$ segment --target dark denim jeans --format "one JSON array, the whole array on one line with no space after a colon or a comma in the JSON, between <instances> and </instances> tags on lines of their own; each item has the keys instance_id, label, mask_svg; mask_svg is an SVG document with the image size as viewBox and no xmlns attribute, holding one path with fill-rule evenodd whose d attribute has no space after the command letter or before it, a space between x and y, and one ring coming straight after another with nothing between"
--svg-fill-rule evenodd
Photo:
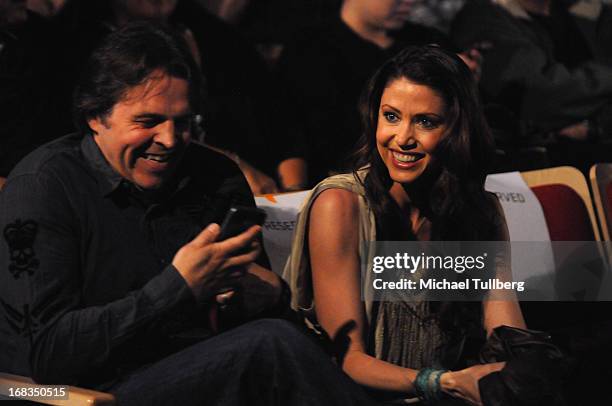
<instances>
[{"instance_id":1,"label":"dark denim jeans","mask_svg":"<svg viewBox=\"0 0 612 406\"><path fill-rule=\"evenodd\" d=\"M271 405L369 405L374 404L359 386L340 370L312 340L288 322L280 320L265 319L248 323L239 327L201 342L127 376L108 390L116 396L119 405L135 406L140 405Z\"/></svg>"}]
</instances>

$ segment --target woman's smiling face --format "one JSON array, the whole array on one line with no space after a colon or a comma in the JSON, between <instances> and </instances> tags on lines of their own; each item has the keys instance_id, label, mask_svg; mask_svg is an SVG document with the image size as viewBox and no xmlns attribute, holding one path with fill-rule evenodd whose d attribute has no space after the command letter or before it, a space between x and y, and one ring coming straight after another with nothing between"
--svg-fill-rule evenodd
<instances>
[{"instance_id":1,"label":"woman's smiling face","mask_svg":"<svg viewBox=\"0 0 612 406\"><path fill-rule=\"evenodd\" d=\"M434 152L439 142L447 130L446 109L444 100L437 92L426 86L417 84L404 78L400 78L390 82L384 90L380 102L376 135L377 149L389 172L391 179L395 182L402 184L412 183L420 177L427 169L431 167L434 160Z\"/></svg>"}]
</instances>

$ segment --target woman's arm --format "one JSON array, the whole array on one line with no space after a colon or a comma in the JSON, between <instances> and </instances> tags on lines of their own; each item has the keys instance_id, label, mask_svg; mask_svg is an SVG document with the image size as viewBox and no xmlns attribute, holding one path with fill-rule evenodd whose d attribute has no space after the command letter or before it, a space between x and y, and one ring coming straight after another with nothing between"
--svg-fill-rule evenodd
<instances>
[{"instance_id":1,"label":"woman's arm","mask_svg":"<svg viewBox=\"0 0 612 406\"><path fill-rule=\"evenodd\" d=\"M360 384L374 389L404 393L414 393L414 384L418 371L397 366L375 358L367 354L364 341L368 327L361 297L359 245L359 221L357 196L348 190L330 189L321 193L312 206L309 219L308 240L313 282L314 298L318 321L330 337L334 337L340 328L352 319L356 324L356 328L349 333L350 344L342 366L345 372ZM461 398L474 405L480 405L480 400L477 381L483 376L503 368L503 362L476 366L459 371L446 373L441 376L440 382L442 391L454 397ZM488 311L494 310L491 306Z\"/></svg>"},{"instance_id":2,"label":"woman's arm","mask_svg":"<svg viewBox=\"0 0 612 406\"><path fill-rule=\"evenodd\" d=\"M278 176L281 188L285 191L292 191L303 190L307 188L308 181L307 170L307 164L305 158L293 157L284 160L280 162L277 169L278 173Z\"/></svg>"},{"instance_id":3,"label":"woman's arm","mask_svg":"<svg viewBox=\"0 0 612 406\"><path fill-rule=\"evenodd\" d=\"M483 314L483 325L489 336L495 328L504 325L522 328L526 328L525 322L519 305L514 294L503 293L504 300L484 300L482 304ZM492 203L496 208L498 215L497 228L494 240L507 243L508 247L503 258L498 261L497 266L496 277L505 281L512 281L510 242L509 232L502 207L495 195L489 195Z\"/></svg>"},{"instance_id":4,"label":"woman's arm","mask_svg":"<svg viewBox=\"0 0 612 406\"><path fill-rule=\"evenodd\" d=\"M314 297L318 321L330 337L334 337L341 326L352 320L356 323L356 328L349 333L350 344L342 366L346 373L359 383L370 388L407 393L413 390L412 383L416 376L416 371L400 367L377 359L366 354L364 339L368 328L361 296L359 245L359 219L357 195L349 191L337 189L330 189L321 193L313 203L309 219L308 240L313 282Z\"/></svg>"},{"instance_id":5,"label":"woman's arm","mask_svg":"<svg viewBox=\"0 0 612 406\"><path fill-rule=\"evenodd\" d=\"M488 336L490 335L495 328L503 325L525 329L526 325L518 302L509 300L487 300L483 302L483 324Z\"/></svg>"},{"instance_id":6,"label":"woman's arm","mask_svg":"<svg viewBox=\"0 0 612 406\"><path fill-rule=\"evenodd\" d=\"M443 391L450 395L464 400L472 405L482 405L478 383L481 378L489 374L501 370L505 365L505 361L487 364L477 365L458 371L446 373L441 376L440 383ZM487 332L487 336L491 334L494 328L503 325L525 328L525 323L518 303L514 295L510 297L504 296L504 300L486 300L482 301L483 315L483 326ZM491 240L505 242L509 242L509 234L502 208L496 196L492 194L488 196L498 212L496 234ZM510 253L509 247L500 258L496 261L497 271L496 277L505 280L511 280Z\"/></svg>"},{"instance_id":7,"label":"woman's arm","mask_svg":"<svg viewBox=\"0 0 612 406\"><path fill-rule=\"evenodd\" d=\"M279 191L277 186L274 180L244 160L243 160L235 153L215 147L209 144L205 144L207 148L222 154L224 155L236 163L245 177L253 194L256 195L272 193L278 193Z\"/></svg>"}]
</instances>

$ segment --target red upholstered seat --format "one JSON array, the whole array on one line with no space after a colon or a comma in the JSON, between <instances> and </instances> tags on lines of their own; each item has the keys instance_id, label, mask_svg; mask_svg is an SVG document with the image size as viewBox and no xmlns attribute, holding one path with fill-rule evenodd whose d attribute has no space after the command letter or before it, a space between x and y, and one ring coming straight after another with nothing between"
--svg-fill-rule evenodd
<instances>
[{"instance_id":1,"label":"red upholstered seat","mask_svg":"<svg viewBox=\"0 0 612 406\"><path fill-rule=\"evenodd\" d=\"M533 192L537 197L541 204L549 231L550 237L552 241L591 241L595 240L588 212L584 203L580 196L571 188L562 184L551 184L532 187Z\"/></svg>"}]
</instances>

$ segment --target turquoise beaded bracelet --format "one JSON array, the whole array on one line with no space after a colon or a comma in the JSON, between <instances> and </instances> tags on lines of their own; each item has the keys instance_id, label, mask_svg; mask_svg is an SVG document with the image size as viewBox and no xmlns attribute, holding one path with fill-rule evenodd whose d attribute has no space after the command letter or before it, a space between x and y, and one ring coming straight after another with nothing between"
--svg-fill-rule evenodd
<instances>
[{"instance_id":1,"label":"turquoise beaded bracelet","mask_svg":"<svg viewBox=\"0 0 612 406\"><path fill-rule=\"evenodd\" d=\"M423 368L418 373L414 383L416 395L422 400L427 403L441 399L442 393L440 383L440 378L443 373L447 372L447 370L441 370L430 368Z\"/></svg>"}]
</instances>

